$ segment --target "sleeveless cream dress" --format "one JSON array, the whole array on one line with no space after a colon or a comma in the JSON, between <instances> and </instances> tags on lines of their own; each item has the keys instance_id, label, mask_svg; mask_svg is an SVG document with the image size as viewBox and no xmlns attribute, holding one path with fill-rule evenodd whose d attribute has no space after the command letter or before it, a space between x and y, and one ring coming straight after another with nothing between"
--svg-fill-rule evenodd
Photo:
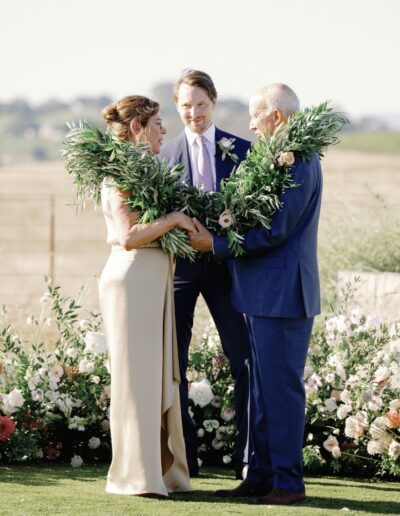
<instances>
[{"instance_id":1,"label":"sleeveless cream dress","mask_svg":"<svg viewBox=\"0 0 400 516\"><path fill-rule=\"evenodd\" d=\"M179 372L175 328L173 296L173 261L155 243L151 246L130 251L126 251L121 247L109 205L109 194L112 187L105 182L102 189L102 205L108 231L107 242L112 245L111 253L100 278L99 287L100 303L108 345L111 373L111 396L110 419L112 450L112 462L107 476L106 493L133 495L149 493L166 495L170 492L191 491L191 486L186 460L181 418L179 394Z\"/></svg>"}]
</instances>

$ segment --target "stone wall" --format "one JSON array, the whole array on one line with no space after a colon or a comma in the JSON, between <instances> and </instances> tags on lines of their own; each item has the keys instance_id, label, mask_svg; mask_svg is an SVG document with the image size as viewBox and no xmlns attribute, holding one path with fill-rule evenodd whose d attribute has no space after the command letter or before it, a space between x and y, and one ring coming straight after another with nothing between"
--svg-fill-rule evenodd
<instances>
[{"instance_id":1,"label":"stone wall","mask_svg":"<svg viewBox=\"0 0 400 516\"><path fill-rule=\"evenodd\" d=\"M353 281L357 275L360 279L354 299L354 304L362 309L366 314L373 315L378 317L388 324L395 322L400 322L400 273L374 272L338 271L338 291L349 281Z\"/></svg>"}]
</instances>

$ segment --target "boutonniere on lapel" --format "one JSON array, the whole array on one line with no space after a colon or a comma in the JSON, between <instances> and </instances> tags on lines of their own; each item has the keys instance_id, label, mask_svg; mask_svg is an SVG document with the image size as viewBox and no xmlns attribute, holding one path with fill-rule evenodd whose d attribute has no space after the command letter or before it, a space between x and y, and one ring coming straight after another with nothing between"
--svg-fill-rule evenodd
<instances>
[{"instance_id":1,"label":"boutonniere on lapel","mask_svg":"<svg viewBox=\"0 0 400 516\"><path fill-rule=\"evenodd\" d=\"M222 160L224 161L226 156L228 156L235 164L238 160L238 156L231 151L236 147L233 143L235 140L235 138L231 138L223 137L217 142L218 147L221 152L222 156Z\"/></svg>"}]
</instances>

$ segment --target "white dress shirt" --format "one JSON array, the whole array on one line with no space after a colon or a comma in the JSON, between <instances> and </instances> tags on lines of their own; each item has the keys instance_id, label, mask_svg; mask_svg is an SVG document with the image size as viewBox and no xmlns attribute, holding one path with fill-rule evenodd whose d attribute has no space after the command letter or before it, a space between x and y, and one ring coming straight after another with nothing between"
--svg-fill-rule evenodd
<instances>
[{"instance_id":1,"label":"white dress shirt","mask_svg":"<svg viewBox=\"0 0 400 516\"><path fill-rule=\"evenodd\" d=\"M198 159L199 147L196 141L198 134L193 132L187 127L185 127L185 132L188 143L193 185L198 188L199 184ZM216 174L215 155L216 151L215 136L215 126L213 123L202 135L206 140L206 149L209 154L212 168L214 190L215 192L216 178Z\"/></svg>"}]
</instances>

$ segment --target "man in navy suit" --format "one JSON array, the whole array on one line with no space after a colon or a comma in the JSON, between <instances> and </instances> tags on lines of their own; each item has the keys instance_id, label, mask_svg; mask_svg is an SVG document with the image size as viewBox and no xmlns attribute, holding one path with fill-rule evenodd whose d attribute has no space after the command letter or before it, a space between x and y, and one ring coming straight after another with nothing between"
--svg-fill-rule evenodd
<instances>
[{"instance_id":1,"label":"man in navy suit","mask_svg":"<svg viewBox=\"0 0 400 516\"><path fill-rule=\"evenodd\" d=\"M270 230L257 226L247 231L244 240L245 255L234 260L232 267L233 284L232 299L236 309L246 314L250 334L253 360L251 395L252 435L254 449L246 479L236 489L216 491L217 495L226 497L259 496L258 503L284 505L305 500L305 492L302 468L302 451L304 427L305 397L303 378L304 369L314 316L320 312L320 295L317 259L317 236L322 190L322 175L318 156L314 154L308 162L298 155L290 170L294 183L300 185L284 192L281 196L283 207L275 216ZM259 137L268 137L300 107L295 93L287 86L279 83L262 87L250 100L250 128ZM217 260L232 258L226 237L213 236L195 220L198 231L191 236L193 248L204 251L212 249Z\"/></svg>"},{"instance_id":2,"label":"man in navy suit","mask_svg":"<svg viewBox=\"0 0 400 516\"><path fill-rule=\"evenodd\" d=\"M242 478L243 467L248 463L250 450L249 433L249 418L250 398L249 391L251 352L248 333L243 315L233 308L230 297L231 287L231 278L226 264L218 262L208 253L200 256L194 264L182 259L177 260L174 280L177 336L181 378L180 392L183 428L189 469L192 476L197 476L198 472L197 450L198 446L196 429L188 410L188 383L186 377L188 362L188 352L191 339L195 306L199 295L202 294L217 327L224 352L229 360L234 383L235 412L238 435L236 442L234 463L237 478ZM173 140L162 147L160 158L168 161L171 166L182 162L185 166L182 180L204 191L219 191L221 180L228 178L235 166L235 162L229 154L236 154L239 162L245 158L250 142L216 128L213 122L212 117L217 97L217 93L212 80L205 72L186 69L174 87L174 98L177 109L185 126L184 131ZM220 143L223 138L226 143L234 145L230 153L224 153Z\"/></svg>"}]
</instances>

